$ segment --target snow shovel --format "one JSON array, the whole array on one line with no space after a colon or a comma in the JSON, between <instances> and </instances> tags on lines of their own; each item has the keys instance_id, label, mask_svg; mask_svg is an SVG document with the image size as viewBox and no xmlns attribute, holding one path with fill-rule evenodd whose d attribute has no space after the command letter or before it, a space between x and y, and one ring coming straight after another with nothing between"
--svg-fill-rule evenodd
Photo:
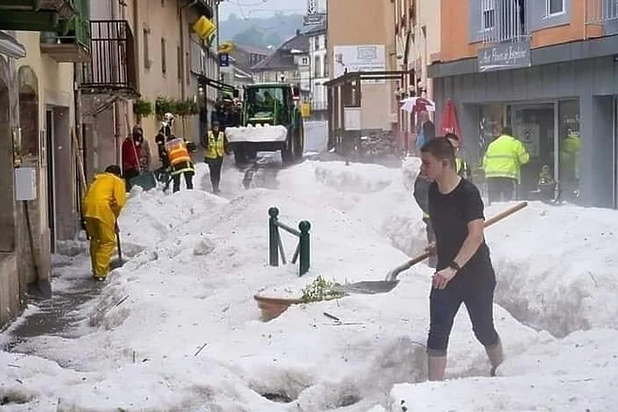
<instances>
[{"instance_id":1,"label":"snow shovel","mask_svg":"<svg viewBox=\"0 0 618 412\"><path fill-rule=\"evenodd\" d=\"M115 266L114 264L114 269L120 267L122 267L124 263L123 261L120 234L117 221L115 223L116 240L117 242L118 258L118 262Z\"/></svg>"},{"instance_id":2,"label":"snow shovel","mask_svg":"<svg viewBox=\"0 0 618 412\"><path fill-rule=\"evenodd\" d=\"M397 282L397 276L402 272L409 269L416 264L428 258L431 254L430 252L426 252L395 268L389 272L384 282L391 282L389 283ZM526 207L527 207L528 203L526 202L521 202L516 205L496 215L485 221L484 226L486 228L521 210Z\"/></svg>"}]
</instances>

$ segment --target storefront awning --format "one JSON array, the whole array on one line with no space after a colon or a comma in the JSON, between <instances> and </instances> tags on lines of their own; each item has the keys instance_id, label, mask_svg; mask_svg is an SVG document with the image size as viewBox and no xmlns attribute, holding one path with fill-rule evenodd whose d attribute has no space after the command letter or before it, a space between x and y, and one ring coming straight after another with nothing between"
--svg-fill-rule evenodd
<instances>
[{"instance_id":1,"label":"storefront awning","mask_svg":"<svg viewBox=\"0 0 618 412\"><path fill-rule=\"evenodd\" d=\"M22 58L26 56L26 51L24 46L20 43L12 36L1 30L0 31L0 54L3 54L11 58Z\"/></svg>"}]
</instances>

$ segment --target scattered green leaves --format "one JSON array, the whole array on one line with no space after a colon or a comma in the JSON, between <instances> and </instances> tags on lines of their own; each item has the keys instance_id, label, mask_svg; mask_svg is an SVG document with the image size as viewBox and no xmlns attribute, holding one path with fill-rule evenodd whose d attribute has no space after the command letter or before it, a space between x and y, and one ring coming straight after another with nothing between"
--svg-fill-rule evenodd
<instances>
[{"instance_id":1,"label":"scattered green leaves","mask_svg":"<svg viewBox=\"0 0 618 412\"><path fill-rule=\"evenodd\" d=\"M328 281L319 276L314 281L302 290L303 293L301 298L304 303L317 302L325 300L330 300L339 298L344 295L342 291L337 288L341 285L339 283Z\"/></svg>"}]
</instances>

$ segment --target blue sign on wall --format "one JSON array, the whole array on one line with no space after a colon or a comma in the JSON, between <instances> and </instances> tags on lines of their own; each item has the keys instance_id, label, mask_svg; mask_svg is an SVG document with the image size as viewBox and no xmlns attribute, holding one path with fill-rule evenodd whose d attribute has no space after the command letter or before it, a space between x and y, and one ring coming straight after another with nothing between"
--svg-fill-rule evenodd
<instances>
[{"instance_id":1,"label":"blue sign on wall","mask_svg":"<svg viewBox=\"0 0 618 412\"><path fill-rule=\"evenodd\" d=\"M227 53L220 53L219 56L219 66L222 67L229 67L229 54Z\"/></svg>"}]
</instances>

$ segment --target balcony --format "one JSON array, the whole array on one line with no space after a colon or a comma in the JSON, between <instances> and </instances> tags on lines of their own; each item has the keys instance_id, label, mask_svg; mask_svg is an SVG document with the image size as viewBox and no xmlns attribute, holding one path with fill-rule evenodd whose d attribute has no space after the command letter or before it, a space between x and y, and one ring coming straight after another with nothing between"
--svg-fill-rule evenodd
<instances>
[{"instance_id":1,"label":"balcony","mask_svg":"<svg viewBox=\"0 0 618 412\"><path fill-rule=\"evenodd\" d=\"M134 37L128 22L123 20L101 20L90 22L91 42L91 51L90 60L82 65L82 81L81 85L82 93L91 94L102 94L123 95L128 97L137 96L137 73L135 43Z\"/></svg>"},{"instance_id":2,"label":"balcony","mask_svg":"<svg viewBox=\"0 0 618 412\"><path fill-rule=\"evenodd\" d=\"M72 0L72 5L77 14L69 20L60 20L54 31L42 31L40 45L41 52L50 56L59 63L64 62L84 62L89 59L90 51L89 0Z\"/></svg>"},{"instance_id":3,"label":"balcony","mask_svg":"<svg viewBox=\"0 0 618 412\"><path fill-rule=\"evenodd\" d=\"M586 24L599 26L603 29L603 33L599 32L599 35L607 35L618 34L618 0L586 0L585 8L586 16Z\"/></svg>"},{"instance_id":4,"label":"balcony","mask_svg":"<svg viewBox=\"0 0 618 412\"><path fill-rule=\"evenodd\" d=\"M481 0L481 14L480 18L481 28L480 35L482 42L486 44L505 43L516 43L528 40L530 35L529 26L527 19L526 20L528 0Z\"/></svg>"},{"instance_id":5,"label":"balcony","mask_svg":"<svg viewBox=\"0 0 618 412\"><path fill-rule=\"evenodd\" d=\"M58 25L61 20L70 20L78 13L77 8L74 3L81 0L2 0L0 4L0 29L6 30L25 31L55 31Z\"/></svg>"}]
</instances>

